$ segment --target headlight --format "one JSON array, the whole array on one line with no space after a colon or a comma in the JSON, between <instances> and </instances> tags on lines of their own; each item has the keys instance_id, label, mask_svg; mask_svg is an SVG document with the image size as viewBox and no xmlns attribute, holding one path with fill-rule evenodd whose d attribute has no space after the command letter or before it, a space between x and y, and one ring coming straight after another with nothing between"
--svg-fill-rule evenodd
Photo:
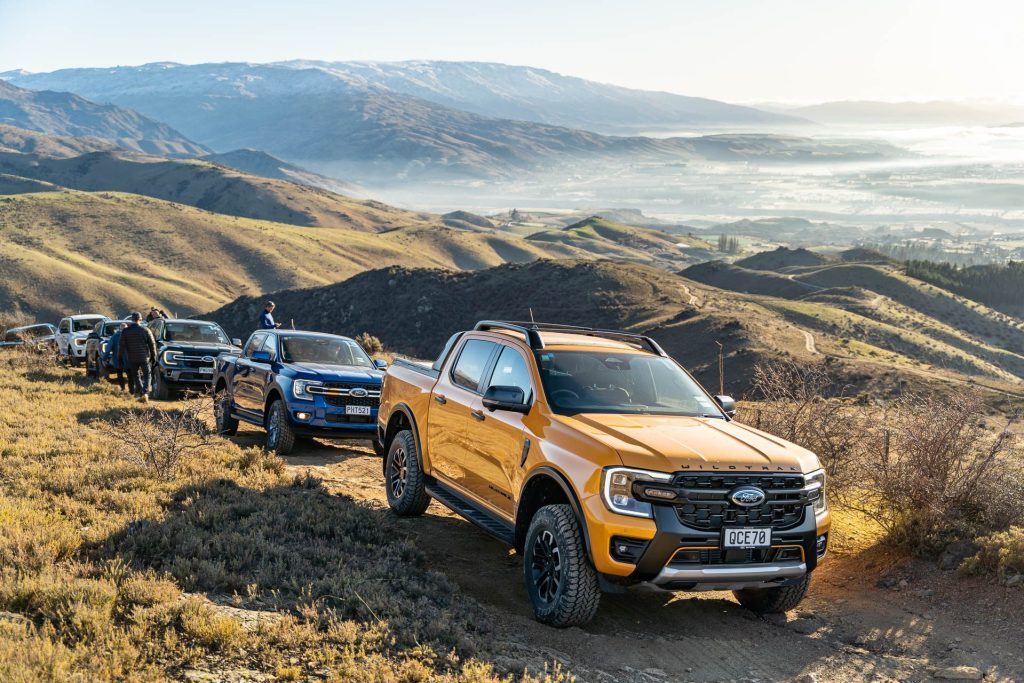
<instances>
[{"instance_id":1,"label":"headlight","mask_svg":"<svg viewBox=\"0 0 1024 683\"><path fill-rule=\"evenodd\" d=\"M101 353L106 353L108 350L108 342L105 341L101 343Z\"/></svg>"},{"instance_id":2,"label":"headlight","mask_svg":"<svg viewBox=\"0 0 1024 683\"><path fill-rule=\"evenodd\" d=\"M322 382L314 380L304 380L300 379L292 381L292 393L295 398L303 400L313 400L313 395L307 389L312 386L322 386Z\"/></svg>"},{"instance_id":3,"label":"headlight","mask_svg":"<svg viewBox=\"0 0 1024 683\"><path fill-rule=\"evenodd\" d=\"M81 337L77 337L74 339L74 343L79 346L81 346L85 344L86 343L86 339Z\"/></svg>"},{"instance_id":4,"label":"headlight","mask_svg":"<svg viewBox=\"0 0 1024 683\"><path fill-rule=\"evenodd\" d=\"M826 496L826 473L822 468L805 476L805 486L808 490L814 512L817 517L823 514L828 508Z\"/></svg>"},{"instance_id":5,"label":"headlight","mask_svg":"<svg viewBox=\"0 0 1024 683\"><path fill-rule=\"evenodd\" d=\"M664 473L620 467L610 467L603 471L602 494L605 503L609 510L621 514L638 517L653 518L653 508L651 503L638 500L633 496L633 483L639 481L667 481L671 480L672 475Z\"/></svg>"},{"instance_id":6,"label":"headlight","mask_svg":"<svg viewBox=\"0 0 1024 683\"><path fill-rule=\"evenodd\" d=\"M162 362L166 365L178 365L183 363L183 353L179 351L169 350L162 353Z\"/></svg>"}]
</instances>

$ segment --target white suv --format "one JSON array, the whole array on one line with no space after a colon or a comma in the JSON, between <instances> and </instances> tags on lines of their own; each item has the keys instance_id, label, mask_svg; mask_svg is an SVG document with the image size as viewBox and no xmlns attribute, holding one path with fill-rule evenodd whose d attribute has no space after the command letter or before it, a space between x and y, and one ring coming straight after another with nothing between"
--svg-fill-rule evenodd
<instances>
[{"instance_id":1,"label":"white suv","mask_svg":"<svg viewBox=\"0 0 1024 683\"><path fill-rule=\"evenodd\" d=\"M56 337L56 342L58 353L58 357L67 359L74 365L84 361L86 353L86 341L89 334L98 322L110 320L106 316L95 314L79 314L63 318L58 325Z\"/></svg>"}]
</instances>

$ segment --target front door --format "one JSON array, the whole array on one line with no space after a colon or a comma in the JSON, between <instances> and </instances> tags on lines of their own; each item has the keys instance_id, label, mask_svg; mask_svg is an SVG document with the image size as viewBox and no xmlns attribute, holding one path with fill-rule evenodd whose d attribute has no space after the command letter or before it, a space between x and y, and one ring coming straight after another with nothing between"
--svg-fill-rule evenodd
<instances>
[{"instance_id":1,"label":"front door","mask_svg":"<svg viewBox=\"0 0 1024 683\"><path fill-rule=\"evenodd\" d=\"M480 425L479 436L472 442L472 462L468 468L467 487L470 491L510 517L514 516L514 497L522 478L520 474L525 442L524 414L510 411L484 409L484 418ZM522 352L511 346L502 346L492 369L483 385L485 389L491 386L514 386L522 389L528 405L532 405L535 393L527 361Z\"/></svg>"},{"instance_id":2,"label":"front door","mask_svg":"<svg viewBox=\"0 0 1024 683\"><path fill-rule=\"evenodd\" d=\"M71 328L71 320L67 318L60 320L58 329L57 340L58 350L60 354L66 355L70 355L69 343Z\"/></svg>"},{"instance_id":3,"label":"front door","mask_svg":"<svg viewBox=\"0 0 1024 683\"><path fill-rule=\"evenodd\" d=\"M498 344L489 340L469 339L464 342L450 371L439 378L432 393L427 430L427 445L432 474L467 491L467 479L472 475L466 469L473 459L473 442L478 438L484 416L481 401L481 386L484 375L488 369L498 348Z\"/></svg>"},{"instance_id":4,"label":"front door","mask_svg":"<svg viewBox=\"0 0 1024 683\"><path fill-rule=\"evenodd\" d=\"M251 360L252 354L263 347L268 335L264 333L254 333L247 342L242 355L236 362L232 389L234 406L248 412L259 414L262 410L262 387L256 387L256 379L253 374L259 366Z\"/></svg>"}]
</instances>

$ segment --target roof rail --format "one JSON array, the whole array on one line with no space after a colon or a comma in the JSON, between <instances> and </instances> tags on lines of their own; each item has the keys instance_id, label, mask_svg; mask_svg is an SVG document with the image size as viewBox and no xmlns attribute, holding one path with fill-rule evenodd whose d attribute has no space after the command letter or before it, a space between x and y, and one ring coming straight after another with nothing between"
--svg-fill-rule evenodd
<instances>
[{"instance_id":1,"label":"roof rail","mask_svg":"<svg viewBox=\"0 0 1024 683\"><path fill-rule=\"evenodd\" d=\"M548 323L517 321L482 321L476 324L475 330L502 329L522 333L530 345L535 350L544 349L544 344L538 333L542 331L563 332L616 340L646 346L648 350L660 356L667 356L666 352L651 338L647 336L612 330L599 329L590 327Z\"/></svg>"}]
</instances>

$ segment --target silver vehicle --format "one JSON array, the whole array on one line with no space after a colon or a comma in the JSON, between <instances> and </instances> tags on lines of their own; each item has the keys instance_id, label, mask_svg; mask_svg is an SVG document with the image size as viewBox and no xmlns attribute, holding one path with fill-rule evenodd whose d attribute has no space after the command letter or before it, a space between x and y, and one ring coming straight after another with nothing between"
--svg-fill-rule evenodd
<instances>
[{"instance_id":1,"label":"silver vehicle","mask_svg":"<svg viewBox=\"0 0 1024 683\"><path fill-rule=\"evenodd\" d=\"M50 324L36 324L18 327L8 329L0 340L0 348L7 347L22 346L27 344L39 347L55 344L56 328Z\"/></svg>"}]
</instances>

